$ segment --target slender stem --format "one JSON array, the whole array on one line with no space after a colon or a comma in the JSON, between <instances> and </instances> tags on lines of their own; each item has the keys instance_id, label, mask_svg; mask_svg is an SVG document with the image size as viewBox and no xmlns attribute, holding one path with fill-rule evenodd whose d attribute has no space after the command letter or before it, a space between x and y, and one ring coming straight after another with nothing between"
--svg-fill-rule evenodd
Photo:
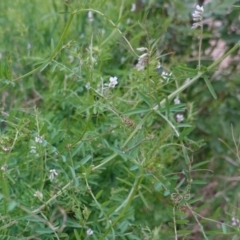
<instances>
[{"instance_id":1,"label":"slender stem","mask_svg":"<svg viewBox=\"0 0 240 240\"><path fill-rule=\"evenodd\" d=\"M198 68L200 72L201 66L201 59L202 45L203 31L203 23L201 23L201 28L199 40L199 44L198 59Z\"/></svg>"},{"instance_id":2,"label":"slender stem","mask_svg":"<svg viewBox=\"0 0 240 240\"><path fill-rule=\"evenodd\" d=\"M115 23L104 14L101 12L97 10L93 9L82 9L77 11L76 12L76 13L84 11L91 11L96 13L102 16L115 28L126 42L128 45L133 54L138 57L138 55L134 50L131 44L128 40L124 35L123 33Z\"/></svg>"},{"instance_id":3,"label":"slender stem","mask_svg":"<svg viewBox=\"0 0 240 240\"><path fill-rule=\"evenodd\" d=\"M56 47L54 51L51 55L49 59L50 61L53 60L62 46L62 43L67 33L73 19L75 12L72 12L65 27L63 32Z\"/></svg>"},{"instance_id":4,"label":"slender stem","mask_svg":"<svg viewBox=\"0 0 240 240\"><path fill-rule=\"evenodd\" d=\"M213 63L208 67L207 67L205 71L198 72L198 74L194 77L185 82L183 85L167 96L167 99L170 100L177 96L178 94L182 92L190 86L206 73L214 69L214 67L218 65L219 63L230 55L237 50L240 46L240 41L238 42L237 42L233 48L232 48L225 54ZM160 106L162 106L166 103L166 99L164 99L160 102ZM152 108L155 110L159 109L158 108L158 105L157 105Z\"/></svg>"},{"instance_id":5,"label":"slender stem","mask_svg":"<svg viewBox=\"0 0 240 240\"><path fill-rule=\"evenodd\" d=\"M173 209L173 218L174 226L175 240L178 240L177 228L176 221L176 214L175 210L176 206L174 206Z\"/></svg>"}]
</instances>

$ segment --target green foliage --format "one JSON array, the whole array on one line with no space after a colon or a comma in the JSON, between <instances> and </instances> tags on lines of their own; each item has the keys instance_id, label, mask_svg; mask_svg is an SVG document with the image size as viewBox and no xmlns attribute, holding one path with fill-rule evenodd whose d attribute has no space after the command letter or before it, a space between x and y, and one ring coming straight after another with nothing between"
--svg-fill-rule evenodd
<instances>
[{"instance_id":1,"label":"green foliage","mask_svg":"<svg viewBox=\"0 0 240 240\"><path fill-rule=\"evenodd\" d=\"M35 0L28 3L21 1L0 1L2 12L0 31L4 37L0 41L1 136L0 167L0 215L0 239L122 239L126 240L155 239L236 239L239 233L238 172L240 163L238 110L239 100L238 79L239 43L233 29L239 30L236 24L239 14L237 1L219 4L214 0L204 6L204 18L211 19L212 23L205 23L198 29L191 29L191 20L189 16L193 11L190 1L136 1L135 5L130 0L118 1L72 1L41 1ZM226 51L216 58L212 53L218 47L216 37L224 42ZM225 68L219 64L228 58L230 67ZM215 27L218 22L225 23L217 33Z\"/></svg>"}]
</instances>

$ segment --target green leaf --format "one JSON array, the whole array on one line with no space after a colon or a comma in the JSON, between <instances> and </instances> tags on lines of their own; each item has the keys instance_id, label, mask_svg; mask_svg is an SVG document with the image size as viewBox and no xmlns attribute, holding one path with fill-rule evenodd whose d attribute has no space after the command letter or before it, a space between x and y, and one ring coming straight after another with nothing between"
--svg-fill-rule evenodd
<instances>
[{"instance_id":1,"label":"green leaf","mask_svg":"<svg viewBox=\"0 0 240 240\"><path fill-rule=\"evenodd\" d=\"M240 10L240 5L233 5L232 8L238 10Z\"/></svg>"},{"instance_id":2,"label":"green leaf","mask_svg":"<svg viewBox=\"0 0 240 240\"><path fill-rule=\"evenodd\" d=\"M227 234L227 229L225 224L223 222L222 225L222 230L224 234Z\"/></svg>"},{"instance_id":3,"label":"green leaf","mask_svg":"<svg viewBox=\"0 0 240 240\"><path fill-rule=\"evenodd\" d=\"M182 131L184 132L181 132L179 139L180 142L182 140L191 133L195 128L195 126L191 126L186 128Z\"/></svg>"},{"instance_id":4,"label":"green leaf","mask_svg":"<svg viewBox=\"0 0 240 240\"><path fill-rule=\"evenodd\" d=\"M157 192L161 191L163 184L160 182L159 182L155 184L154 187L155 191L157 191Z\"/></svg>"},{"instance_id":5,"label":"green leaf","mask_svg":"<svg viewBox=\"0 0 240 240\"><path fill-rule=\"evenodd\" d=\"M164 192L164 196L166 196L170 195L170 191L169 190L165 190Z\"/></svg>"},{"instance_id":6,"label":"green leaf","mask_svg":"<svg viewBox=\"0 0 240 240\"><path fill-rule=\"evenodd\" d=\"M203 198L203 196L200 196L200 197L189 200L188 203L188 204L192 205L191 204L202 200Z\"/></svg>"},{"instance_id":7,"label":"green leaf","mask_svg":"<svg viewBox=\"0 0 240 240\"><path fill-rule=\"evenodd\" d=\"M36 231L35 229L36 233L43 234L49 234L54 232L55 231L49 228L43 228L45 229L42 228L40 229L36 229Z\"/></svg>"},{"instance_id":8,"label":"green leaf","mask_svg":"<svg viewBox=\"0 0 240 240\"><path fill-rule=\"evenodd\" d=\"M184 178L182 178L182 179L178 184L176 187L176 189L180 188L183 183L184 183L186 179Z\"/></svg>"},{"instance_id":9,"label":"green leaf","mask_svg":"<svg viewBox=\"0 0 240 240\"><path fill-rule=\"evenodd\" d=\"M176 223L179 224L185 224L189 223L189 220L176 220Z\"/></svg>"},{"instance_id":10,"label":"green leaf","mask_svg":"<svg viewBox=\"0 0 240 240\"><path fill-rule=\"evenodd\" d=\"M122 182L131 187L132 187L133 184L132 183L125 180L126 179L117 178L119 177L115 178L120 181L121 182Z\"/></svg>"},{"instance_id":11,"label":"green leaf","mask_svg":"<svg viewBox=\"0 0 240 240\"><path fill-rule=\"evenodd\" d=\"M102 196L103 190L100 190L97 194L95 198L97 199L100 198L101 194Z\"/></svg>"},{"instance_id":12,"label":"green leaf","mask_svg":"<svg viewBox=\"0 0 240 240\"><path fill-rule=\"evenodd\" d=\"M72 175L75 185L76 186L80 185L79 184L79 181L77 177L76 176L75 171L70 165L69 167L71 171Z\"/></svg>"},{"instance_id":13,"label":"green leaf","mask_svg":"<svg viewBox=\"0 0 240 240\"><path fill-rule=\"evenodd\" d=\"M141 191L139 191L139 195L142 201L147 209L150 209L150 207L148 203L146 198L144 196Z\"/></svg>"},{"instance_id":14,"label":"green leaf","mask_svg":"<svg viewBox=\"0 0 240 240\"><path fill-rule=\"evenodd\" d=\"M202 162L201 162L193 165L192 168L193 169L195 169L201 166L207 164L205 163L209 163L209 160L207 160Z\"/></svg>"},{"instance_id":15,"label":"green leaf","mask_svg":"<svg viewBox=\"0 0 240 240\"><path fill-rule=\"evenodd\" d=\"M91 155L88 155L84 157L80 162L81 164L85 164L92 158Z\"/></svg>"},{"instance_id":16,"label":"green leaf","mask_svg":"<svg viewBox=\"0 0 240 240\"><path fill-rule=\"evenodd\" d=\"M152 105L148 98L142 93L140 92L138 92L139 97L146 103L147 103L147 104L150 108Z\"/></svg>"},{"instance_id":17,"label":"green leaf","mask_svg":"<svg viewBox=\"0 0 240 240\"><path fill-rule=\"evenodd\" d=\"M207 76L203 76L204 79L206 84L214 99L217 99L217 96L210 82L211 81L209 81Z\"/></svg>"},{"instance_id":18,"label":"green leaf","mask_svg":"<svg viewBox=\"0 0 240 240\"><path fill-rule=\"evenodd\" d=\"M191 72L197 74L198 72L198 70L197 69L189 68L183 65L179 65L174 68L177 70L179 70L187 72Z\"/></svg>"},{"instance_id":19,"label":"green leaf","mask_svg":"<svg viewBox=\"0 0 240 240\"><path fill-rule=\"evenodd\" d=\"M125 112L124 115L129 115L127 116L133 115L145 113L150 111L149 107L148 109L144 108L140 108L142 109L136 109L130 110Z\"/></svg>"}]
</instances>

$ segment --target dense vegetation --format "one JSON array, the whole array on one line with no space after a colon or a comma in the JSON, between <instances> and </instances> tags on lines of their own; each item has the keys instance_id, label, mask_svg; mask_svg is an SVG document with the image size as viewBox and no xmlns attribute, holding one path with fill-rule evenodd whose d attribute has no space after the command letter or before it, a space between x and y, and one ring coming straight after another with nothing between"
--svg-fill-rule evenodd
<instances>
[{"instance_id":1,"label":"dense vegetation","mask_svg":"<svg viewBox=\"0 0 240 240\"><path fill-rule=\"evenodd\" d=\"M94 239L153 240L164 239L240 239L239 185L240 156L239 149L240 140L239 104L240 98L239 77L240 67L239 16L240 2L231 0L225 1L218 0L193 2L189 0L179 1L149 0L115 0L30 1L1 1L0 76L1 101L0 172L0 239Z\"/></svg>"}]
</instances>

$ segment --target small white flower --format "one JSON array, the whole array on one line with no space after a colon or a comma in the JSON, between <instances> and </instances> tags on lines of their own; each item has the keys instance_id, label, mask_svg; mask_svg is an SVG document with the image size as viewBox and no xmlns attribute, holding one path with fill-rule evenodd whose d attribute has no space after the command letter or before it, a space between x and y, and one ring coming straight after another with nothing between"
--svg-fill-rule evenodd
<instances>
[{"instance_id":1,"label":"small white flower","mask_svg":"<svg viewBox=\"0 0 240 240\"><path fill-rule=\"evenodd\" d=\"M54 169L52 169L48 172L50 172L49 179L52 181L57 175L58 177L58 174L56 170Z\"/></svg>"},{"instance_id":2,"label":"small white flower","mask_svg":"<svg viewBox=\"0 0 240 240\"><path fill-rule=\"evenodd\" d=\"M30 153L35 154L36 154L36 146L31 146L30 149Z\"/></svg>"},{"instance_id":3,"label":"small white flower","mask_svg":"<svg viewBox=\"0 0 240 240\"><path fill-rule=\"evenodd\" d=\"M131 18L127 18L126 23L128 25L132 23L132 22Z\"/></svg>"},{"instance_id":4,"label":"small white flower","mask_svg":"<svg viewBox=\"0 0 240 240\"><path fill-rule=\"evenodd\" d=\"M2 150L6 151L6 152L11 150L11 147L8 147L3 145L2 148Z\"/></svg>"},{"instance_id":5,"label":"small white flower","mask_svg":"<svg viewBox=\"0 0 240 240\"><path fill-rule=\"evenodd\" d=\"M204 11L203 5L201 8L198 4L196 7L197 10L203 13Z\"/></svg>"},{"instance_id":6,"label":"small white flower","mask_svg":"<svg viewBox=\"0 0 240 240\"><path fill-rule=\"evenodd\" d=\"M234 217L232 217L232 226L236 226L240 227L240 223L239 219L237 219Z\"/></svg>"},{"instance_id":7,"label":"small white flower","mask_svg":"<svg viewBox=\"0 0 240 240\"><path fill-rule=\"evenodd\" d=\"M4 171L6 171L8 167L5 163L2 167L1 165L1 170Z\"/></svg>"},{"instance_id":8,"label":"small white flower","mask_svg":"<svg viewBox=\"0 0 240 240\"><path fill-rule=\"evenodd\" d=\"M36 137L35 138L35 142L38 143L42 143L43 141L43 137L38 136Z\"/></svg>"},{"instance_id":9,"label":"small white flower","mask_svg":"<svg viewBox=\"0 0 240 240\"><path fill-rule=\"evenodd\" d=\"M93 230L92 229L88 229L87 232L87 236L91 236L93 234Z\"/></svg>"},{"instance_id":10,"label":"small white flower","mask_svg":"<svg viewBox=\"0 0 240 240\"><path fill-rule=\"evenodd\" d=\"M132 12L136 11L136 3L132 3L131 8L130 12L131 11Z\"/></svg>"},{"instance_id":11,"label":"small white flower","mask_svg":"<svg viewBox=\"0 0 240 240\"><path fill-rule=\"evenodd\" d=\"M176 119L178 123L179 121L179 123L183 121L184 121L184 117L183 114L179 113L176 115Z\"/></svg>"},{"instance_id":12,"label":"small white flower","mask_svg":"<svg viewBox=\"0 0 240 240\"><path fill-rule=\"evenodd\" d=\"M157 64L156 69L160 69L161 68L161 64L158 60Z\"/></svg>"},{"instance_id":13,"label":"small white flower","mask_svg":"<svg viewBox=\"0 0 240 240\"><path fill-rule=\"evenodd\" d=\"M44 199L43 198L43 194L39 191L37 190L34 194L34 196L38 198L40 200Z\"/></svg>"},{"instance_id":14,"label":"small white flower","mask_svg":"<svg viewBox=\"0 0 240 240\"><path fill-rule=\"evenodd\" d=\"M172 76L172 75L171 71L170 73L163 71L161 74L162 78L168 82L169 81L171 76Z\"/></svg>"},{"instance_id":15,"label":"small white flower","mask_svg":"<svg viewBox=\"0 0 240 240\"><path fill-rule=\"evenodd\" d=\"M178 97L174 99L174 104L180 104L181 102L179 98Z\"/></svg>"},{"instance_id":16,"label":"small white flower","mask_svg":"<svg viewBox=\"0 0 240 240\"><path fill-rule=\"evenodd\" d=\"M91 82L87 82L85 86L88 91L91 87L90 84L90 83Z\"/></svg>"},{"instance_id":17,"label":"small white flower","mask_svg":"<svg viewBox=\"0 0 240 240\"><path fill-rule=\"evenodd\" d=\"M30 50L31 48L31 44L29 43L27 43L27 50Z\"/></svg>"},{"instance_id":18,"label":"small white flower","mask_svg":"<svg viewBox=\"0 0 240 240\"><path fill-rule=\"evenodd\" d=\"M145 47L141 47L136 49L141 52L149 50Z\"/></svg>"},{"instance_id":19,"label":"small white flower","mask_svg":"<svg viewBox=\"0 0 240 240\"><path fill-rule=\"evenodd\" d=\"M74 60L74 56L70 55L68 57L70 63L72 63Z\"/></svg>"},{"instance_id":20,"label":"small white flower","mask_svg":"<svg viewBox=\"0 0 240 240\"><path fill-rule=\"evenodd\" d=\"M94 21L93 13L94 12L90 11L88 13L88 18L90 22Z\"/></svg>"},{"instance_id":21,"label":"small white flower","mask_svg":"<svg viewBox=\"0 0 240 240\"><path fill-rule=\"evenodd\" d=\"M118 83L117 77L116 76L114 77L110 77L109 79L110 83L108 85L109 88L114 88Z\"/></svg>"},{"instance_id":22,"label":"small white flower","mask_svg":"<svg viewBox=\"0 0 240 240\"><path fill-rule=\"evenodd\" d=\"M126 58L125 57L121 57L121 64L123 64L125 62Z\"/></svg>"}]
</instances>

